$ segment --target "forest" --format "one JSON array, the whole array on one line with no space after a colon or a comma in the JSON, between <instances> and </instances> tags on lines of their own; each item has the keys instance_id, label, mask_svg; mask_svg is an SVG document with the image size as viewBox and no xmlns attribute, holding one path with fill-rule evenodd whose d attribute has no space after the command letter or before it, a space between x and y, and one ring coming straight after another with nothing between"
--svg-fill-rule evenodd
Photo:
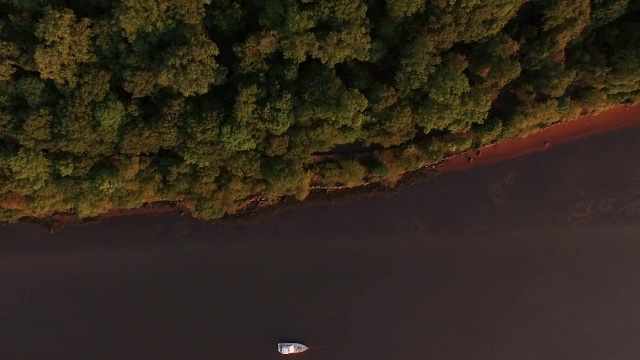
<instances>
[{"instance_id":1,"label":"forest","mask_svg":"<svg viewBox=\"0 0 640 360\"><path fill-rule=\"evenodd\" d=\"M248 200L261 196L273 204L283 197L305 198L314 187L328 189L374 183L393 185L408 171L436 163L448 155L515 137L523 137L553 123L568 121L615 105L640 101L640 0L0 0L0 222L72 213L82 218L94 217L111 209L128 209L160 201L183 204L198 218L216 218L241 211Z\"/></svg>"}]
</instances>

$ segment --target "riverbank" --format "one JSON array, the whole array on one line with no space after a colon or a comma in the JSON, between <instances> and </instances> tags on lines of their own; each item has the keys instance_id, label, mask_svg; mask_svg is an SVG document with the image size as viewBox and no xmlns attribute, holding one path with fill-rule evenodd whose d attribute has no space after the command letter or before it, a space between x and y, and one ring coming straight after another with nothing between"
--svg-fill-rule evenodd
<instances>
[{"instance_id":1,"label":"riverbank","mask_svg":"<svg viewBox=\"0 0 640 360\"><path fill-rule=\"evenodd\" d=\"M543 151L551 147L599 133L640 125L640 103L631 106L619 105L598 113L586 115L569 122L554 124L524 138L514 138L451 156L436 164L406 173L401 181L400 186L439 174L491 164L539 151ZM180 203L167 201L153 203L149 203L140 208L128 209L114 209L91 219L80 219L75 213L60 213L44 219L27 219L27 221L45 225L53 232L57 231L67 224L100 221L111 218L123 216L173 214L181 216L191 216L189 208ZM389 190L386 186L373 183L362 186L335 188L328 190L321 187L314 187L307 201L335 200L341 198L372 191ZM286 198L277 205L268 204L262 196L246 200L243 211L232 215L233 218L244 217L248 214L273 208L292 201Z\"/></svg>"},{"instance_id":2,"label":"riverbank","mask_svg":"<svg viewBox=\"0 0 640 360\"><path fill-rule=\"evenodd\" d=\"M552 146L565 143L600 133L635 126L640 126L640 103L631 106L619 105L598 113L586 115L574 120L549 126L524 138L511 139L459 154L448 158L437 167L440 172L444 172L468 169L474 167L495 163L534 152L543 151Z\"/></svg>"}]
</instances>

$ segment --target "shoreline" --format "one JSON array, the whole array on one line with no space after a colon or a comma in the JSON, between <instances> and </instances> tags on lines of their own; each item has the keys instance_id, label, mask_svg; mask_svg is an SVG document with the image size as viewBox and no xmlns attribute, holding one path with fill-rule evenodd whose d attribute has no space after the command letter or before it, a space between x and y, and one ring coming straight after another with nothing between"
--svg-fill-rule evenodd
<instances>
[{"instance_id":1,"label":"shoreline","mask_svg":"<svg viewBox=\"0 0 640 360\"><path fill-rule=\"evenodd\" d=\"M543 151L553 146L569 142L600 133L617 130L640 125L640 104L629 105L618 105L593 114L585 115L570 121L551 125L524 138L513 138L448 157L437 163L405 173L398 186L412 182L417 179L450 172L464 170L496 163L535 152ZM146 204L140 208L128 209L113 209L92 218L80 219L73 213L59 213L46 218L28 218L20 222L39 224L48 227L51 232L55 232L70 224L92 223L116 217L136 215L153 215L168 214L192 216L189 209L184 205L168 201ZM387 187L374 183L337 189L313 188L307 200L294 202L312 202L358 194L380 191L381 187L393 191ZM235 214L227 215L226 219L243 218L265 211L290 204L286 197L272 205L265 205L260 196L246 200L244 209Z\"/></svg>"},{"instance_id":2,"label":"shoreline","mask_svg":"<svg viewBox=\"0 0 640 360\"><path fill-rule=\"evenodd\" d=\"M622 129L634 126L640 126L640 104L628 105L620 105L592 114L585 115L570 121L551 125L524 138L514 138L506 140L477 149L450 156L436 166L439 173L464 170L479 166L483 166L522 156L531 153L545 150L552 146L566 143L600 133Z\"/></svg>"}]
</instances>

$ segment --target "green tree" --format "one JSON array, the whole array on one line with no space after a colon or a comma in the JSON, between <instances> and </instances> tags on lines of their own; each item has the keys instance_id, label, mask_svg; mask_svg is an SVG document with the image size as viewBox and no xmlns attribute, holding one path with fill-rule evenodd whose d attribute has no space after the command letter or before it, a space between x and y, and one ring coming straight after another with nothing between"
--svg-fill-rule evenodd
<instances>
[{"instance_id":1,"label":"green tree","mask_svg":"<svg viewBox=\"0 0 640 360\"><path fill-rule=\"evenodd\" d=\"M302 7L297 0L266 0L265 8L260 18L261 25L274 30L284 57L301 63L308 57L317 59L328 66L353 59L367 60L370 46L369 29L369 23L366 13L367 8L363 0L340 0L316 2L305 2Z\"/></svg>"},{"instance_id":2,"label":"green tree","mask_svg":"<svg viewBox=\"0 0 640 360\"><path fill-rule=\"evenodd\" d=\"M618 51L612 58L612 69L608 77L606 85L607 87L607 93L612 94L637 92L640 88L640 47L633 49L623 49Z\"/></svg>"},{"instance_id":3,"label":"green tree","mask_svg":"<svg viewBox=\"0 0 640 360\"><path fill-rule=\"evenodd\" d=\"M51 175L51 163L40 151L34 150L21 149L18 153L9 160L9 165L14 177L21 186L15 187L14 191L20 195L27 195L45 186Z\"/></svg>"},{"instance_id":4,"label":"green tree","mask_svg":"<svg viewBox=\"0 0 640 360\"><path fill-rule=\"evenodd\" d=\"M205 6L210 0L184 0L180 1L158 0L124 0L115 10L115 15L126 41L126 48L123 43L116 49L114 45L122 42L117 39L120 35L111 31L103 24L99 41L104 52L110 56L124 56L126 65L123 70L123 88L135 97L147 97L160 88L169 88L185 96L206 93L211 85L221 84L225 81L226 70L217 63L214 58L219 52L217 45L207 36L204 25Z\"/></svg>"},{"instance_id":5,"label":"green tree","mask_svg":"<svg viewBox=\"0 0 640 360\"><path fill-rule=\"evenodd\" d=\"M0 41L0 81L5 81L9 80L11 76L16 70L15 65L15 58L20 54L16 45L5 41ZM0 31L2 31L2 27L0 27Z\"/></svg>"},{"instance_id":6,"label":"green tree","mask_svg":"<svg viewBox=\"0 0 640 360\"><path fill-rule=\"evenodd\" d=\"M175 45L166 50L163 55L164 59L163 65L160 69L157 81L158 85L171 88L185 96L206 93L211 85L222 84L225 80L226 71L215 62L214 57L219 53L216 44L214 43L203 34L194 34L189 36L191 42L187 45Z\"/></svg>"},{"instance_id":7,"label":"green tree","mask_svg":"<svg viewBox=\"0 0 640 360\"><path fill-rule=\"evenodd\" d=\"M42 78L54 80L59 85L75 85L77 72L81 64L95 62L96 58L92 51L92 36L90 28L90 19L85 18L78 20L72 10L68 9L57 10L47 9L44 16L39 22L36 28L36 34L42 43L36 47L34 57Z\"/></svg>"},{"instance_id":8,"label":"green tree","mask_svg":"<svg viewBox=\"0 0 640 360\"><path fill-rule=\"evenodd\" d=\"M181 23L195 26L199 26L205 14L204 6L211 3L211 0L180 0L176 1L166 0L122 0L115 10L115 16L118 24L122 29L124 36L131 42L135 41L141 36L160 33L172 30Z\"/></svg>"},{"instance_id":9,"label":"green tree","mask_svg":"<svg viewBox=\"0 0 640 360\"><path fill-rule=\"evenodd\" d=\"M281 195L294 195L299 199L303 199L308 195L309 189L310 174L302 167L300 163L296 163L279 158L272 158L264 163L262 171L268 184L265 195L273 201L277 200Z\"/></svg>"},{"instance_id":10,"label":"green tree","mask_svg":"<svg viewBox=\"0 0 640 360\"><path fill-rule=\"evenodd\" d=\"M613 21L624 14L631 0L591 0L591 22L589 26L592 30L598 27L609 23Z\"/></svg>"},{"instance_id":11,"label":"green tree","mask_svg":"<svg viewBox=\"0 0 640 360\"><path fill-rule=\"evenodd\" d=\"M409 16L424 9L425 5L425 0L386 0L386 4L387 10L390 16L397 19Z\"/></svg>"},{"instance_id":12,"label":"green tree","mask_svg":"<svg viewBox=\"0 0 640 360\"><path fill-rule=\"evenodd\" d=\"M470 79L479 86L492 91L495 95L506 85L520 76L522 70L518 56L519 54L520 44L505 34L501 33L481 40L474 44L468 56Z\"/></svg>"},{"instance_id":13,"label":"green tree","mask_svg":"<svg viewBox=\"0 0 640 360\"><path fill-rule=\"evenodd\" d=\"M440 130L448 129L454 132L467 132L473 123L481 123L487 118L491 103L489 94L481 89L472 89L464 72L467 66L466 60L458 56L453 56L447 60L451 65L440 65L426 86L428 90L428 98L420 109L422 119L419 124L428 132L433 129Z\"/></svg>"},{"instance_id":14,"label":"green tree","mask_svg":"<svg viewBox=\"0 0 640 360\"><path fill-rule=\"evenodd\" d=\"M30 114L25 120L21 130L18 135L17 139L21 145L27 148L35 150L54 149L54 144L51 142L52 138L52 132L53 118L50 112L46 109L39 109Z\"/></svg>"}]
</instances>

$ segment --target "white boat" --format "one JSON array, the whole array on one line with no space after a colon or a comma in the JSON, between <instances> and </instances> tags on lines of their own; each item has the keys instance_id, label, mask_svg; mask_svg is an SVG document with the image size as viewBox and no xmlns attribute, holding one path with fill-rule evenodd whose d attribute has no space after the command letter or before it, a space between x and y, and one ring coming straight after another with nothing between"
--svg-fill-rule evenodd
<instances>
[{"instance_id":1,"label":"white boat","mask_svg":"<svg viewBox=\"0 0 640 360\"><path fill-rule=\"evenodd\" d=\"M302 344L298 343L278 343L278 351L282 354L286 355L291 354L301 353L309 349L308 348L308 347Z\"/></svg>"}]
</instances>

